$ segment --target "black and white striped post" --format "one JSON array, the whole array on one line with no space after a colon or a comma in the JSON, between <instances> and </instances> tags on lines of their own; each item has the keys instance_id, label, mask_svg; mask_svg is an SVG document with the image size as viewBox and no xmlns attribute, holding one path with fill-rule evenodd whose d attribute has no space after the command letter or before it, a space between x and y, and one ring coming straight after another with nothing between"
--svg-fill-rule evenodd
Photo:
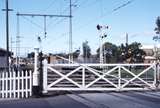
<instances>
[{"instance_id":1,"label":"black and white striped post","mask_svg":"<svg viewBox=\"0 0 160 108\"><path fill-rule=\"evenodd\" d=\"M39 48L35 48L34 51L35 49L34 60L34 66L33 79L32 93L34 94L31 94L35 97L39 97L40 92L39 88L40 90L40 86L38 85L40 85L39 80L40 74L38 68L38 60Z\"/></svg>"}]
</instances>

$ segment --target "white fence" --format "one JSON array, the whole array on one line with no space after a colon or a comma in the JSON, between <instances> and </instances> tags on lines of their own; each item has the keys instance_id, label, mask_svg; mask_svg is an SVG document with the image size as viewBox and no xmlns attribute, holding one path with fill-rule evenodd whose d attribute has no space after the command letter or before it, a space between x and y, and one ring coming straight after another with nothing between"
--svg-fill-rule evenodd
<instances>
[{"instance_id":1,"label":"white fence","mask_svg":"<svg viewBox=\"0 0 160 108\"><path fill-rule=\"evenodd\" d=\"M45 61L44 66L44 75L43 73L44 78L43 80L44 92L51 91L62 90L83 91L104 91L108 90L112 91L131 90L143 90L156 89L156 80L157 74L159 74L157 70L157 66L155 63L151 64L47 64Z\"/></svg>"},{"instance_id":2,"label":"white fence","mask_svg":"<svg viewBox=\"0 0 160 108\"><path fill-rule=\"evenodd\" d=\"M0 72L0 98L26 98L32 95L32 72L30 71L19 71L17 72L13 71L11 72Z\"/></svg>"}]
</instances>

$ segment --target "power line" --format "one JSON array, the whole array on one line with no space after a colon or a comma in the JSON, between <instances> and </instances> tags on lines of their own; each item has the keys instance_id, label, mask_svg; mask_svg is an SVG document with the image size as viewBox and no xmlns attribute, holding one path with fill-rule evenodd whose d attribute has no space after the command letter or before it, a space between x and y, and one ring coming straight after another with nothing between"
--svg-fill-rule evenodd
<instances>
[{"instance_id":1,"label":"power line","mask_svg":"<svg viewBox=\"0 0 160 108\"><path fill-rule=\"evenodd\" d=\"M134 0L131 0L126 3L125 3L113 9L112 12L110 12L109 14L113 13L113 12L118 11L120 9L130 4L130 3L132 3ZM54 39L55 41L59 39L60 39L66 36L67 36L68 32L66 32L60 35L61 35ZM55 24L58 24L61 23L61 20ZM84 2L86 2L86 0L84 0L81 4L84 4ZM97 0L94 1L93 5L95 2L97 2ZM78 0L76 0L76 4L78 2ZM84 28L82 25L80 28ZM107 15L102 16L102 18ZM91 23L88 23L88 25ZM66 8L67 11L67 8ZM92 21L92 22L94 22ZM107 14L108 15L108 14ZM95 21L95 20L94 21ZM86 25L85 25L86 26ZM79 29L78 29L79 30Z\"/></svg>"},{"instance_id":2,"label":"power line","mask_svg":"<svg viewBox=\"0 0 160 108\"><path fill-rule=\"evenodd\" d=\"M43 27L38 24L34 22L28 18L24 16L22 16L23 18L32 24L41 29L43 29Z\"/></svg>"},{"instance_id":3,"label":"power line","mask_svg":"<svg viewBox=\"0 0 160 108\"><path fill-rule=\"evenodd\" d=\"M44 9L44 13L46 11L56 3L56 0L55 0L51 1L51 3L47 6L48 7Z\"/></svg>"},{"instance_id":4,"label":"power line","mask_svg":"<svg viewBox=\"0 0 160 108\"><path fill-rule=\"evenodd\" d=\"M27 20L31 23L40 28L44 29L44 34L46 38L46 33L47 35L46 30L46 17L56 17L67 18L71 16L69 15L54 15L40 14L19 14L18 12L17 16L21 16ZM35 23L24 16L29 16L34 17L32 16L44 17L44 28L43 28L39 25Z\"/></svg>"},{"instance_id":5,"label":"power line","mask_svg":"<svg viewBox=\"0 0 160 108\"><path fill-rule=\"evenodd\" d=\"M59 18L54 19L58 21L56 22L55 21L54 27L59 24L66 20L68 18L63 18L59 20L58 20ZM65 8L61 14L65 14L63 13L67 11L69 7ZM50 21L47 26L49 29L49 26L53 24L52 22L54 21ZM52 30L53 30L53 29L52 28Z\"/></svg>"},{"instance_id":6,"label":"power line","mask_svg":"<svg viewBox=\"0 0 160 108\"><path fill-rule=\"evenodd\" d=\"M41 29L43 29L43 27L33 21L28 18L27 18L24 16L22 16L24 19L28 21L32 24ZM52 1L52 3L48 6L49 7L45 9L45 11L49 8L54 4L56 0ZM57 22L56 21L56 25L57 25L62 22L62 21L66 19L67 18L62 18L64 19ZM67 9L66 7L62 13L66 12L67 11L69 7L67 7ZM52 24L51 22L45 27L47 27ZM56 19L58 19L57 17Z\"/></svg>"},{"instance_id":7,"label":"power line","mask_svg":"<svg viewBox=\"0 0 160 108\"><path fill-rule=\"evenodd\" d=\"M65 18L61 19L56 22L55 21L54 27L59 24L66 20L68 18ZM67 11L68 11L70 7L67 6L61 13L62 14L63 14ZM76 0L76 1L72 3L72 6L75 6L75 2L76 3L80 0ZM53 23L50 23L46 26L48 27ZM58 19L57 17L56 20ZM52 22L53 22L53 21L52 20ZM53 30L53 29L52 28L52 30Z\"/></svg>"},{"instance_id":8,"label":"power line","mask_svg":"<svg viewBox=\"0 0 160 108\"><path fill-rule=\"evenodd\" d=\"M68 36L69 32L65 32L61 34L55 38L47 42L47 44L52 44L50 43L54 41L52 40L56 41L66 36ZM55 34L56 34L56 33L55 32Z\"/></svg>"},{"instance_id":9,"label":"power line","mask_svg":"<svg viewBox=\"0 0 160 108\"><path fill-rule=\"evenodd\" d=\"M57 36L58 37L52 40L56 41L66 36L68 36L66 35L70 32L67 32L63 33L61 35ZM79 7L83 5L81 4L83 4L89 0L85 0L82 2L81 3L79 6ZM72 4L79 3L77 2L81 0L79 0L74 0L76 1ZM55 24L57 25L62 22L61 19L60 21ZM94 4L96 4L94 3L98 1L96 0L93 2L91 3ZM64 11L68 10L68 9L67 7ZM49 43L50 44L52 41L49 42ZM86 6L90 5L92 4L87 4L89 5ZM78 9L79 9L79 8L78 7ZM62 18L62 20L63 20L63 19ZM55 26L54 25L54 27L55 27ZM47 43L48 43L48 42L47 41Z\"/></svg>"},{"instance_id":10,"label":"power line","mask_svg":"<svg viewBox=\"0 0 160 108\"><path fill-rule=\"evenodd\" d=\"M56 23L55 21L54 27L55 29L55 26L59 25L61 23L67 19L68 18L63 18L59 20L57 19L59 18L54 19L58 21ZM68 11L70 7L67 6L61 13L62 14L63 14L67 11ZM38 27L40 25L38 25L32 21L28 19L27 20L33 24ZM54 21L50 21L46 27L49 28L50 25L52 25L52 22ZM76 3L80 0L75 0L72 4L72 6L75 6L75 2ZM50 4L49 8L50 7L55 3L55 0ZM37 35L40 35L42 31L41 31L37 33L39 34ZM53 31L53 28L52 29ZM47 30L48 30L48 29L47 28Z\"/></svg>"},{"instance_id":11,"label":"power line","mask_svg":"<svg viewBox=\"0 0 160 108\"><path fill-rule=\"evenodd\" d=\"M114 9L113 10L112 12L114 12L130 4L134 1L136 0L132 0L128 1L127 3L125 3Z\"/></svg>"},{"instance_id":12,"label":"power line","mask_svg":"<svg viewBox=\"0 0 160 108\"><path fill-rule=\"evenodd\" d=\"M85 6L86 7L96 4L97 0L94 1L88 4L86 3L90 0L85 0L83 1L79 4L76 5L77 8L72 12L75 12L81 8L83 7L83 10ZM77 3L79 3L77 2L81 0L77 0L76 4ZM86 4L88 5L85 5Z\"/></svg>"},{"instance_id":13,"label":"power line","mask_svg":"<svg viewBox=\"0 0 160 108\"><path fill-rule=\"evenodd\" d=\"M28 18L25 17L26 14L19 14L19 15L22 15L22 16L25 20L29 21L29 22L39 28L43 29L43 27L40 26L39 24L36 23L31 20ZM67 18L65 18L66 16L63 16L64 18L60 20L58 22L56 22L56 25L57 25ZM69 7L65 8L63 12L67 11ZM49 17L54 17L53 15ZM57 17L60 17L60 16L57 16ZM51 24L50 22L49 24ZM30 17L30 14L29 14ZM28 15L28 14L27 14ZM31 15L32 16L32 15ZM42 15L41 15L42 16ZM68 17L68 16L67 16ZM58 19L58 18L57 18Z\"/></svg>"},{"instance_id":14,"label":"power line","mask_svg":"<svg viewBox=\"0 0 160 108\"><path fill-rule=\"evenodd\" d=\"M59 20L58 19L60 18L56 18L54 21L50 21L46 26L48 29L47 30L49 31L49 27L52 28L49 26L54 25L54 29L55 27L55 26L59 25L61 23L67 19L68 18L63 18ZM68 12L69 7L68 6L59 14L64 14L67 10ZM38 35L40 35L42 31L40 31L39 30ZM51 22L53 22L56 21L54 24ZM53 28L52 29L53 31Z\"/></svg>"},{"instance_id":15,"label":"power line","mask_svg":"<svg viewBox=\"0 0 160 108\"><path fill-rule=\"evenodd\" d=\"M40 14L21 14L17 13L17 17L22 16L30 16L34 17L35 16L40 17L44 17L44 32L45 38L47 33L46 30L46 17L56 17L69 18L73 16L69 15L54 15ZM32 24L34 24L38 26L38 25L29 20Z\"/></svg>"},{"instance_id":16,"label":"power line","mask_svg":"<svg viewBox=\"0 0 160 108\"><path fill-rule=\"evenodd\" d=\"M98 20L96 19L101 19L107 16L108 15L112 14L112 13L117 11L124 7L125 7L130 4L134 1L136 0L129 0L128 2L121 5L115 8L110 12L108 12L102 16L101 17L97 17L97 18L90 21L89 23L81 25L77 30L84 29L85 28L90 24L95 22L96 21Z\"/></svg>"}]
</instances>

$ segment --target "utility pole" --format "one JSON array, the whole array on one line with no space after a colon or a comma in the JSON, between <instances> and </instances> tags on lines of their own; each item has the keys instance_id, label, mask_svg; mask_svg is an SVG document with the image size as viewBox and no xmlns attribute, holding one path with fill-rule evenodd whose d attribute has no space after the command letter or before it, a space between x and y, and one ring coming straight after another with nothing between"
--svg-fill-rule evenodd
<instances>
[{"instance_id":1,"label":"utility pole","mask_svg":"<svg viewBox=\"0 0 160 108\"><path fill-rule=\"evenodd\" d=\"M20 54L20 29L19 20L19 16L17 16L17 29L16 42L16 64L17 70L19 70L19 66ZM19 14L18 12L17 14Z\"/></svg>"},{"instance_id":2,"label":"utility pole","mask_svg":"<svg viewBox=\"0 0 160 108\"><path fill-rule=\"evenodd\" d=\"M69 62L70 64L72 60L73 61L72 47L72 1L70 0L70 7L69 5L70 9L70 13L69 17L70 15L69 20Z\"/></svg>"},{"instance_id":3,"label":"utility pole","mask_svg":"<svg viewBox=\"0 0 160 108\"><path fill-rule=\"evenodd\" d=\"M7 69L9 72L9 11L8 4L8 0L6 0L6 41L7 55Z\"/></svg>"},{"instance_id":4,"label":"utility pole","mask_svg":"<svg viewBox=\"0 0 160 108\"><path fill-rule=\"evenodd\" d=\"M6 11L6 46L7 54L6 52L7 59L6 57L7 65L7 71L9 71L9 11L12 11L12 9L9 9L9 5L8 0L5 1L6 7L5 9L2 9L2 11Z\"/></svg>"}]
</instances>

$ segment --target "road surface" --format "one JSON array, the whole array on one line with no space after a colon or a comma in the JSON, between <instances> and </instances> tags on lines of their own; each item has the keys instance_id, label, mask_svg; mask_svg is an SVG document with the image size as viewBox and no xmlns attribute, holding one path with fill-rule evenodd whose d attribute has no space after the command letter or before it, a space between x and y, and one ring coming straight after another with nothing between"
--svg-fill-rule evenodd
<instances>
[{"instance_id":1,"label":"road surface","mask_svg":"<svg viewBox=\"0 0 160 108\"><path fill-rule=\"evenodd\" d=\"M105 93L92 93L70 94L57 96L45 98L41 98L35 99L32 98L28 99L10 100L0 100L0 108L160 108L160 92L123 92L119 93L113 92L107 92Z\"/></svg>"}]
</instances>

